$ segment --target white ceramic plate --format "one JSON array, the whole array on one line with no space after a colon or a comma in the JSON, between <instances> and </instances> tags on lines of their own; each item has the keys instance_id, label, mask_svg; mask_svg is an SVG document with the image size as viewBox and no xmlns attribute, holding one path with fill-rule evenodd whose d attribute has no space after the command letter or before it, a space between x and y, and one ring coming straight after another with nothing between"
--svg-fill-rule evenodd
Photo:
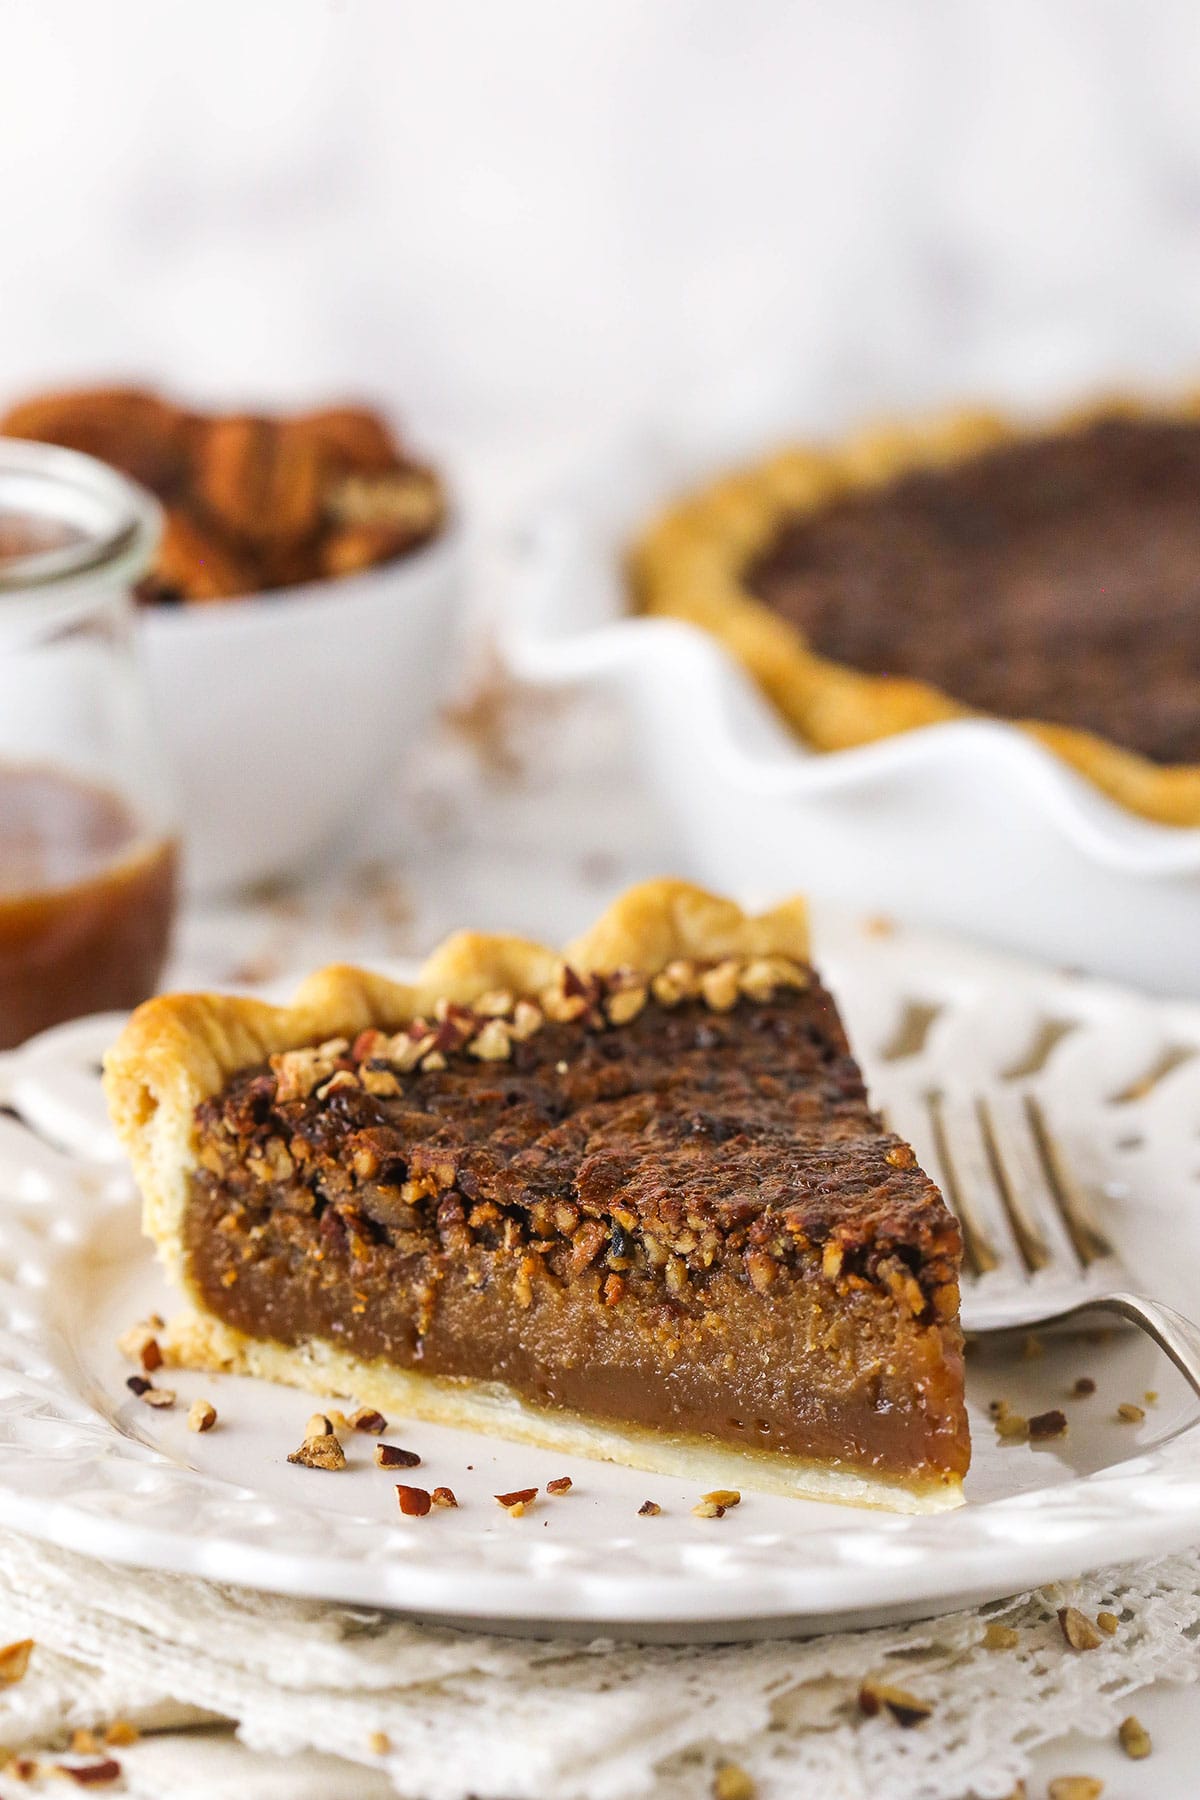
<instances>
[{"instance_id":1,"label":"white ceramic plate","mask_svg":"<svg viewBox=\"0 0 1200 1800\"><path fill-rule=\"evenodd\" d=\"M314 1403L302 1394L235 1378L171 1375L181 1399L172 1412L153 1412L129 1394L113 1340L131 1322L171 1303L139 1232L131 1187L103 1116L95 1065L117 1022L102 1018L59 1029L0 1060L0 1191L0 1522L114 1560L503 1629L697 1638L804 1631L937 1611L1123 1559L1164 1553L1200 1536L1200 1416L1189 1390L1146 1340L1121 1334L1102 1344L1057 1339L1034 1361L992 1345L968 1362L975 1455L963 1509L924 1520L753 1495L719 1521L692 1517L696 1493L680 1482L394 1419L386 1439L419 1450L424 1463L410 1480L453 1487L461 1508L405 1521L364 1437L349 1443L350 1468L336 1476L287 1465ZM1152 1003L1094 983L1049 976L971 951L819 921L820 960L841 999L879 1100L899 1111L934 1080L950 1093L1027 1082L1075 1159L1100 1189L1099 1210L1141 1285L1184 1310L1200 1310L1200 1007ZM996 1396L1027 1412L1065 1405L1070 1436L1042 1447L998 1444L985 1412ZM187 1401L203 1394L217 1405L220 1425L202 1438L186 1431ZM494 1494L535 1483L544 1492L524 1519L498 1509ZM1118 1424L1114 1408L1153 1389L1161 1396L1140 1425ZM1079 1373L1096 1377L1092 1400L1064 1398ZM571 1474L572 1494L548 1500L547 1479ZM660 1517L636 1516L644 1498L660 1502Z\"/></svg>"},{"instance_id":2,"label":"white ceramic plate","mask_svg":"<svg viewBox=\"0 0 1200 1800\"><path fill-rule=\"evenodd\" d=\"M616 688L643 740L645 772L676 823L688 872L717 889L766 897L795 887L865 912L877 909L1169 993L1200 994L1200 960L1192 953L1200 918L1200 830L1179 831L1145 822L1119 808L1014 726L986 721L951 722L824 757L805 751L733 659L707 635L680 622L629 618L621 570L624 548L661 503L780 438L743 429L723 436L647 437L620 444L544 508L521 543L505 644L517 672L539 682Z\"/></svg>"}]
</instances>

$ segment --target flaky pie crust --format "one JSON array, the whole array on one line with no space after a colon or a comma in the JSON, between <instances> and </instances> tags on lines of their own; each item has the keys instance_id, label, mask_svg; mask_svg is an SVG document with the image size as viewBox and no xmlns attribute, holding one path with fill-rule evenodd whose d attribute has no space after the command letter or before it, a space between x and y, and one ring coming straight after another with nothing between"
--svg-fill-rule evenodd
<instances>
[{"instance_id":1,"label":"flaky pie crust","mask_svg":"<svg viewBox=\"0 0 1200 1800\"><path fill-rule=\"evenodd\" d=\"M795 446L712 483L661 513L632 549L629 565L635 603L641 611L691 622L716 636L748 670L797 733L822 752L850 748L916 728L979 715L930 684L909 678L869 675L815 653L802 634L757 598L745 584L744 570L766 549L784 520L816 512L845 495L882 486L911 471L943 467L1031 435L1058 435L1110 417L1200 417L1200 394L1189 394L1171 406L1154 407L1121 397L1066 414L1032 432L992 412L961 411L923 422L892 424L860 433L828 449ZM1200 826L1200 766L1163 766L1084 730L1023 718L1012 721L1122 806L1154 822L1181 827Z\"/></svg>"},{"instance_id":2,"label":"flaky pie crust","mask_svg":"<svg viewBox=\"0 0 1200 1800\"><path fill-rule=\"evenodd\" d=\"M394 1031L444 999L467 1006L497 988L533 998L554 981L565 961L581 973L634 969L650 978L678 958L704 962L777 955L805 962L809 951L807 908L797 897L758 917L682 881L658 880L629 890L562 952L515 937L458 932L433 953L411 985L349 966L328 967L305 982L289 1007L211 993L154 998L136 1011L104 1061L104 1086L117 1134L129 1154L144 1203L144 1226L193 1311L171 1326L167 1359L186 1366L248 1373L322 1393L353 1394L365 1403L419 1417L720 1485L744 1485L820 1499L922 1512L959 1504L958 1480L905 1481L799 1459L733 1451L567 1416L553 1417L483 1383L449 1382L365 1360L316 1339L296 1348L245 1336L208 1313L187 1279L182 1230L190 1175L196 1164L195 1109L242 1069L277 1053L372 1028Z\"/></svg>"}]
</instances>

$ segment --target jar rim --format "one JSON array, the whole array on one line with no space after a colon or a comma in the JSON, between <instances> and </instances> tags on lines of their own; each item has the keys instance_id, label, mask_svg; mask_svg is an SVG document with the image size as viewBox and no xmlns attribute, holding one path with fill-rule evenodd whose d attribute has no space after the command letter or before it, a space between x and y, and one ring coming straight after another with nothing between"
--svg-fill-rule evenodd
<instances>
[{"instance_id":1,"label":"jar rim","mask_svg":"<svg viewBox=\"0 0 1200 1800\"><path fill-rule=\"evenodd\" d=\"M148 564L162 528L162 511L157 499L122 473L86 454L39 442L0 437L0 525L5 518L44 530L49 540L23 553L0 558L0 599L30 597L102 577L107 582L121 575L133 579Z\"/></svg>"}]
</instances>

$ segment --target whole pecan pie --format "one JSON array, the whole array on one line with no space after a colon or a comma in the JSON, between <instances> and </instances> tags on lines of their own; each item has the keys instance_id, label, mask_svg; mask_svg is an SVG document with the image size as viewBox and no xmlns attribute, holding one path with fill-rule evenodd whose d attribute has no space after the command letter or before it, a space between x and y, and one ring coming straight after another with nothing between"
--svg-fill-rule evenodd
<instances>
[{"instance_id":1,"label":"whole pecan pie","mask_svg":"<svg viewBox=\"0 0 1200 1800\"><path fill-rule=\"evenodd\" d=\"M833 1001L809 964L804 906L793 901L759 918L680 882L634 888L564 953L516 939L464 933L449 939L410 987L344 966L313 976L288 1010L222 995L157 998L137 1011L105 1063L108 1101L144 1194L146 1227L193 1310L173 1327L167 1354L191 1366L236 1369L414 1415L661 1471L808 1496L922 1511L956 1504L969 1455L958 1308L959 1229L911 1150L872 1113Z\"/></svg>"},{"instance_id":2,"label":"whole pecan pie","mask_svg":"<svg viewBox=\"0 0 1200 1800\"><path fill-rule=\"evenodd\" d=\"M844 749L915 727L979 714L1014 720L1116 801L1150 819L1173 825L1200 825L1200 420L1192 406L1157 412L1116 404L1037 431L1022 431L983 413L871 433L826 451L793 448L716 483L665 512L635 548L631 565L636 601L646 611L689 620L715 633L749 669L795 730L818 750Z\"/></svg>"}]
</instances>

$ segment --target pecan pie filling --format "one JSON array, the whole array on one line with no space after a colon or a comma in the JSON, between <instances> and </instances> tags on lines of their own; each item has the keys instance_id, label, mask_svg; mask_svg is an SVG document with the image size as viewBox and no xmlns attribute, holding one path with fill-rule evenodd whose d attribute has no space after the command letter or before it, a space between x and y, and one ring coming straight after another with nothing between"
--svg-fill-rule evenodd
<instances>
[{"instance_id":1,"label":"pecan pie filling","mask_svg":"<svg viewBox=\"0 0 1200 1800\"><path fill-rule=\"evenodd\" d=\"M719 966L671 965L653 980L562 972L560 989L537 1005L498 993L389 1035L373 1030L278 1056L239 1073L197 1109L197 1155L182 1230L189 1280L209 1312L247 1336L295 1346L312 1339L437 1379L495 1383L531 1406L720 1445L836 1461L886 1476L957 1479L969 1460L957 1308L958 1228L909 1148L872 1114L833 1001L810 969L779 958Z\"/></svg>"},{"instance_id":2,"label":"pecan pie filling","mask_svg":"<svg viewBox=\"0 0 1200 1800\"><path fill-rule=\"evenodd\" d=\"M917 469L876 488L860 488L784 525L748 572L749 590L800 632L817 653L863 672L923 680L970 708L994 715L1082 728L1161 764L1200 764L1200 422L1186 418L1107 416L1081 429L1018 439L951 464Z\"/></svg>"}]
</instances>

